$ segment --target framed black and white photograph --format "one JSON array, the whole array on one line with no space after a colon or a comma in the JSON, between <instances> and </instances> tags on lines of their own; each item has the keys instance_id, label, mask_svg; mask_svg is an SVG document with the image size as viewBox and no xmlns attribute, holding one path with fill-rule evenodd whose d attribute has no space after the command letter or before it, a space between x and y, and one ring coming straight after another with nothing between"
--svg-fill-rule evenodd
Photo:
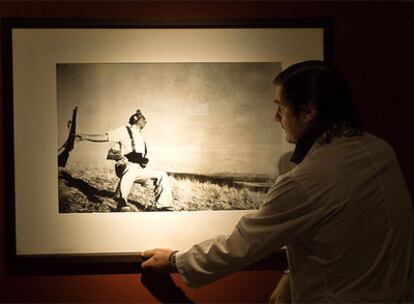
<instances>
[{"instance_id":1,"label":"framed black and white photograph","mask_svg":"<svg viewBox=\"0 0 414 304\"><path fill-rule=\"evenodd\" d=\"M270 114L274 111L272 78L281 70L281 62L250 62L246 63L224 62L187 62L183 63L121 63L57 64L57 75L58 143L64 143L68 132L67 121L73 109L77 109L77 128L80 132L89 130L95 134L110 134L109 144L76 143L65 166L59 167L59 213L66 213L177 211L249 210L258 208L266 192L279 172L278 163L284 151L280 141L281 133L275 126ZM128 129L135 130L128 121L137 108L145 118L147 123L134 139L138 150L147 157L148 163L143 167L139 166L131 177L135 184L126 188L124 207L118 206L116 191L120 178L122 186L128 177L114 169L125 165L123 160L107 158L108 149L119 150L118 145L130 151L130 140ZM160 178L160 190L153 188ZM161 171L166 172L168 176L162 177ZM123 139L124 143L120 145L119 138ZM158 200L157 191L162 191Z\"/></svg>"},{"instance_id":2,"label":"framed black and white photograph","mask_svg":"<svg viewBox=\"0 0 414 304\"><path fill-rule=\"evenodd\" d=\"M277 108L273 101L273 80L280 71L294 63L306 60L331 60L329 23L322 20L283 20L190 22L157 22L8 19L3 24L4 39L3 48L8 64L3 68L6 81L7 152L11 225L13 245L16 257L130 255L147 248L158 247L185 249L195 243L220 234L230 233L240 217L258 208L267 191L277 177L292 168L289 157L293 147L286 142L283 131L273 119Z\"/></svg>"}]
</instances>

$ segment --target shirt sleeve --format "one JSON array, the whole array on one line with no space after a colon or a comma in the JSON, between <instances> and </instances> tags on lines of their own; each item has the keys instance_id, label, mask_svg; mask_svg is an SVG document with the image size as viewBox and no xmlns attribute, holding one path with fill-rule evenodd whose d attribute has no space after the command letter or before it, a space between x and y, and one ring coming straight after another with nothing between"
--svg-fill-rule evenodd
<instances>
[{"instance_id":1,"label":"shirt sleeve","mask_svg":"<svg viewBox=\"0 0 414 304\"><path fill-rule=\"evenodd\" d=\"M243 216L230 235L218 236L195 245L185 252L178 252L176 261L178 270L183 279L189 287L197 288L246 267L278 250L285 245L297 239L313 225L313 213L310 195L293 178L285 177L277 180L267 194L259 210L249 215Z\"/></svg>"}]
</instances>

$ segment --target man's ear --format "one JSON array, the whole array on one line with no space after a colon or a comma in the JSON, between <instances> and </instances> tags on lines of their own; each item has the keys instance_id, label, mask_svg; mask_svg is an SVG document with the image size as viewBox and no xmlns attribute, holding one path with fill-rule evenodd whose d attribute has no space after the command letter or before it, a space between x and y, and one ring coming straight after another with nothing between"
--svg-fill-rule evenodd
<instances>
[{"instance_id":1,"label":"man's ear","mask_svg":"<svg viewBox=\"0 0 414 304\"><path fill-rule=\"evenodd\" d=\"M318 112L316 107L314 103L312 102L308 102L303 108L303 112L302 110L303 115L303 119L305 123L309 123L315 120L317 116Z\"/></svg>"}]
</instances>

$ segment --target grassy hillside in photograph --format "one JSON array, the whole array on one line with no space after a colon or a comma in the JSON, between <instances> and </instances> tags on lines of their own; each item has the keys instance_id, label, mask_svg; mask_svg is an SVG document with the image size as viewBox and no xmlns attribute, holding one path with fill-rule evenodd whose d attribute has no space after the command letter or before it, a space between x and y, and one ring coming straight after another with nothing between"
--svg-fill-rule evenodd
<instances>
[{"instance_id":1,"label":"grassy hillside in photograph","mask_svg":"<svg viewBox=\"0 0 414 304\"><path fill-rule=\"evenodd\" d=\"M168 173L172 187L175 211L236 210L249 210L258 208L274 179L269 177L257 176L222 174L207 175L184 173ZM116 176L114 170L101 167L94 167L74 164L70 164L65 168L60 168L58 176L59 184L59 213L68 213L115 212L117 204L114 199L114 193L119 180ZM145 183L135 183L131 191L128 202L129 212L156 211L152 181Z\"/></svg>"}]
</instances>

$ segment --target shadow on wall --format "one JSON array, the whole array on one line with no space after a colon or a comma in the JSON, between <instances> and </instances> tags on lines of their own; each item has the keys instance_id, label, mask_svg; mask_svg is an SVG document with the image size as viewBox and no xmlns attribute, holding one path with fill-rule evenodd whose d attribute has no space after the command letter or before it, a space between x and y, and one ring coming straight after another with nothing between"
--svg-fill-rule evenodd
<instances>
[{"instance_id":1,"label":"shadow on wall","mask_svg":"<svg viewBox=\"0 0 414 304\"><path fill-rule=\"evenodd\" d=\"M141 282L153 296L162 303L194 303L191 299L186 296L182 289L177 286L169 273L159 273L151 271L142 270Z\"/></svg>"}]
</instances>

